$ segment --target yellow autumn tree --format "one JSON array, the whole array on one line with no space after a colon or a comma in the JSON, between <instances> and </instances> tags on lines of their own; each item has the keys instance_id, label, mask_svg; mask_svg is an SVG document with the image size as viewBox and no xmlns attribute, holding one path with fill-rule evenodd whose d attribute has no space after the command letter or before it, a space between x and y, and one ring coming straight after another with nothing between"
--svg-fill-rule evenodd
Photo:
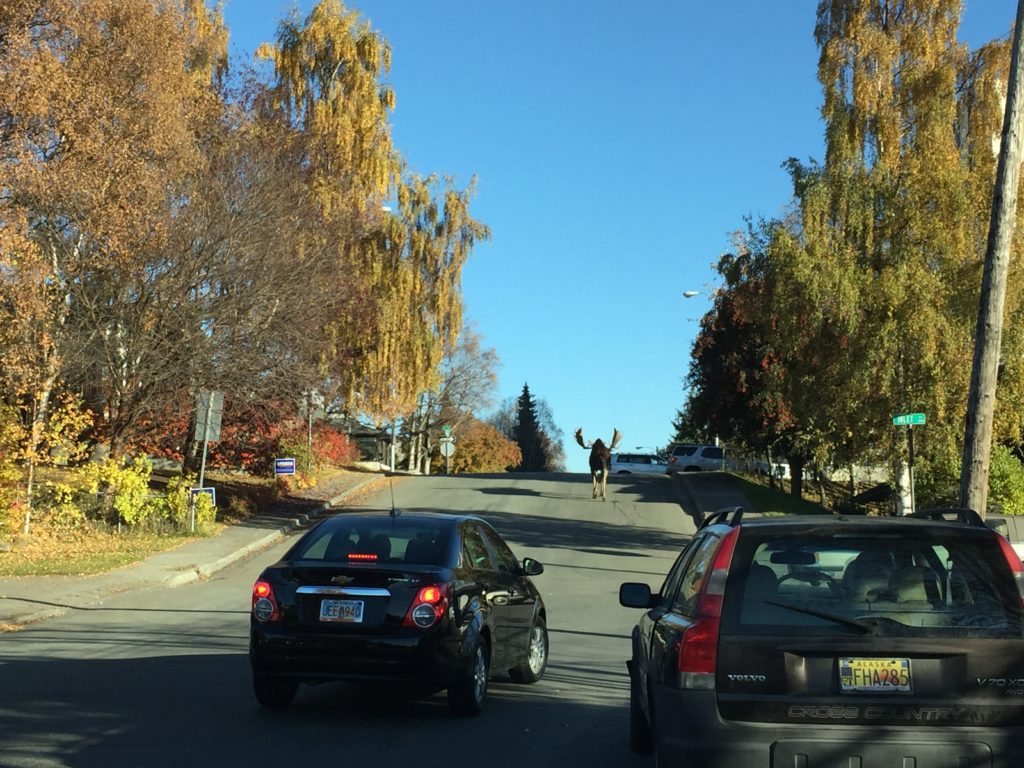
<instances>
[{"instance_id":1,"label":"yellow autumn tree","mask_svg":"<svg viewBox=\"0 0 1024 768\"><path fill-rule=\"evenodd\" d=\"M211 63L198 75L188 67L195 60L198 5L188 9L182 2L99 0L50 0L4 4L0 13L0 169L0 270L3 274L0 326L4 326L4 384L7 398L20 408L27 431L24 458L27 466L25 532L29 529L34 468L51 413L54 393L63 371L82 351L69 332L73 323L86 319L98 286L123 286L114 298L129 307L133 295L129 286L145 269L144 256L165 241L169 232L168 206L174 206L178 182L201 162L194 134L194 116L208 103ZM122 330L116 324L94 329L97 334L115 339ZM216 37L214 21L201 35Z\"/></svg>"},{"instance_id":2,"label":"yellow autumn tree","mask_svg":"<svg viewBox=\"0 0 1024 768\"><path fill-rule=\"evenodd\" d=\"M474 186L459 191L451 179L411 177L403 181L398 188L399 213L376 240L361 244L373 295L378 298L376 324L349 327L350 336L368 352L354 361L351 394L359 394L362 411L388 420L408 413L422 392L436 389L440 382L439 368L446 348L454 347L462 324L461 271L476 242L491 236L488 228L470 215L469 206Z\"/></svg>"},{"instance_id":3,"label":"yellow autumn tree","mask_svg":"<svg viewBox=\"0 0 1024 768\"><path fill-rule=\"evenodd\" d=\"M296 15L279 26L276 43L262 45L257 55L274 63L280 108L306 140L309 181L324 214L345 221L352 236L337 243L337 274L356 281L358 292L370 300L370 313L342 312L325 328L324 373L346 398L351 410L389 421L413 409L419 395L437 385L437 370L445 343L455 338L461 325L461 270L475 242L489 236L489 230L468 213L474 185L460 191L448 178L405 176L402 159L393 145L388 117L395 104L395 93L383 80L390 68L391 47L364 19L337 0L321 0L302 21ZM385 212L383 201L397 198L398 210Z\"/></svg>"},{"instance_id":4,"label":"yellow autumn tree","mask_svg":"<svg viewBox=\"0 0 1024 768\"><path fill-rule=\"evenodd\" d=\"M822 0L815 32L820 51L818 75L823 87L826 154L822 167L791 164L797 195L795 220L774 230L770 248L776 347L791 366L784 374L794 383L792 405L819 459L839 453L854 455L868 443L885 444L892 460L904 455L903 433L890 427L895 413L920 410L929 416L922 456L941 462L959 454L994 166L991 128L1002 112L991 86L1004 70L1002 49L988 48L983 61L970 55L956 37L961 9L960 0ZM1019 266L1008 294L1008 315L1019 313ZM1019 345L1020 324L1003 338L1009 349ZM1006 383L1019 381L1019 372L1007 370ZM1021 422L1019 409L1003 425Z\"/></svg>"}]
</instances>

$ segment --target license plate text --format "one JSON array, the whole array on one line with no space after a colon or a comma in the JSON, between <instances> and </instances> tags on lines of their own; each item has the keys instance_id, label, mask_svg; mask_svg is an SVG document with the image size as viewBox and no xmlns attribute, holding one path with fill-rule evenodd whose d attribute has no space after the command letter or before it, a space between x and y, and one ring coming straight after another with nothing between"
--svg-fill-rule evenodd
<instances>
[{"instance_id":1,"label":"license plate text","mask_svg":"<svg viewBox=\"0 0 1024 768\"><path fill-rule=\"evenodd\" d=\"M910 660L903 658L852 658L839 658L839 674L841 691L859 693L912 693L912 682Z\"/></svg>"},{"instance_id":2,"label":"license plate text","mask_svg":"<svg viewBox=\"0 0 1024 768\"><path fill-rule=\"evenodd\" d=\"M360 600L344 600L324 599L320 605L320 620L326 622L337 622L362 623L364 602Z\"/></svg>"}]
</instances>

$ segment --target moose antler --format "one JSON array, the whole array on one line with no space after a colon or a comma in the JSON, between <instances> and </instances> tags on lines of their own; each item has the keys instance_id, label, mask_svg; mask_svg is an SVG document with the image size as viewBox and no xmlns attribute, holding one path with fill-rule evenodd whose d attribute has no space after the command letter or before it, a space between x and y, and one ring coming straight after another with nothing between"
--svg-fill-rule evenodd
<instances>
[{"instance_id":1,"label":"moose antler","mask_svg":"<svg viewBox=\"0 0 1024 768\"><path fill-rule=\"evenodd\" d=\"M614 429L612 441L609 447L609 450L614 450L621 440L622 436L618 429Z\"/></svg>"},{"instance_id":2,"label":"moose antler","mask_svg":"<svg viewBox=\"0 0 1024 768\"><path fill-rule=\"evenodd\" d=\"M582 428L578 428L574 434L576 440L579 445L585 449L589 449L591 446L585 442L583 437Z\"/></svg>"}]
</instances>

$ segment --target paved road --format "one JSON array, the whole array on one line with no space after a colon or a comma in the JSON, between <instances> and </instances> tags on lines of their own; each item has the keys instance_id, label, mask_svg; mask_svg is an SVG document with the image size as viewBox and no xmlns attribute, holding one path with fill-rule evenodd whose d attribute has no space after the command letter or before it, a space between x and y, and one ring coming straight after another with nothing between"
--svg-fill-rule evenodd
<instances>
[{"instance_id":1,"label":"paved road","mask_svg":"<svg viewBox=\"0 0 1024 768\"><path fill-rule=\"evenodd\" d=\"M617 606L617 586L623 580L644 580L657 586L694 525L680 508L672 482L662 477L611 479L608 502L591 501L589 479L579 475L545 476L505 475L473 478L409 478L394 486L395 503L407 509L470 509L491 520L521 555L536 556L547 568L536 580L548 605L552 655L545 679L533 687L494 681L485 714L471 721L450 716L443 694L424 701L379 700L341 684L302 688L292 708L284 713L262 711L251 695L247 655L248 604L251 585L262 566L278 558L288 541L207 581L171 589L152 589L122 594L91 610L80 610L0 637L0 765L4 768L95 768L110 766L267 766L299 761L310 765L452 766L480 757L491 767L580 765L614 768L648 765L626 748L628 634L636 613ZM388 493L371 500L374 505L391 504Z\"/></svg>"}]
</instances>

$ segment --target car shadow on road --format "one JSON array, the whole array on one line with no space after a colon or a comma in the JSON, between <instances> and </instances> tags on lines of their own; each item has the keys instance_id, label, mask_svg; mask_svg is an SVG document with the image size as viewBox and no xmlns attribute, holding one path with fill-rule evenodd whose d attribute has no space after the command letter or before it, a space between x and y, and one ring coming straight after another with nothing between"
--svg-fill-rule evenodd
<instances>
[{"instance_id":1,"label":"car shadow on road","mask_svg":"<svg viewBox=\"0 0 1024 768\"><path fill-rule=\"evenodd\" d=\"M299 760L308 765L336 765L343 754L345 765L368 765L395 768L413 763L426 768L444 768L465 762L468 756L485 756L491 768L559 768L570 763L602 768L638 768L650 762L629 753L627 694L624 671L615 681L578 674L572 695L560 686L562 669L552 668L553 680L526 687L494 678L483 715L475 719L451 716L443 693L424 699L397 698L372 689L335 684L302 687L290 710L264 711L254 699L245 651L113 659L26 658L0 655L0 765L10 768L59 765L63 768L106 768L112 765L138 765L150 768L220 768L227 765L289 765Z\"/></svg>"}]
</instances>

